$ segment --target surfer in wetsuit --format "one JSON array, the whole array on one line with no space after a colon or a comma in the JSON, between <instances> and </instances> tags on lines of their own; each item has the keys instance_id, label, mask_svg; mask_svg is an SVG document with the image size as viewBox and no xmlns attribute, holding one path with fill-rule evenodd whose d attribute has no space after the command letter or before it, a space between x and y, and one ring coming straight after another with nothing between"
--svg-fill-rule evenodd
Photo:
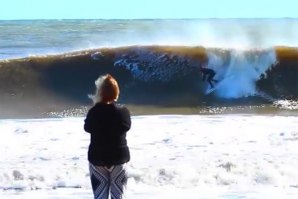
<instances>
[{"instance_id":1,"label":"surfer in wetsuit","mask_svg":"<svg viewBox=\"0 0 298 199\"><path fill-rule=\"evenodd\" d=\"M210 85L212 89L214 86L212 82L213 82L217 83L218 81L212 78L216 75L214 74L216 74L214 70L209 68L203 67L201 65L200 70L201 71L203 78L202 76L203 81L205 81L207 77L207 81Z\"/></svg>"}]
</instances>

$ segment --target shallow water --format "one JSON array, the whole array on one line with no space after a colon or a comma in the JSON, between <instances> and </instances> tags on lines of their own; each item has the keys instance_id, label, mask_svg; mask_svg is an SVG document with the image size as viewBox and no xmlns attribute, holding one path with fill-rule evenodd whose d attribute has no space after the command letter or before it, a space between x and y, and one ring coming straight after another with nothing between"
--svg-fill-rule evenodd
<instances>
[{"instance_id":1,"label":"shallow water","mask_svg":"<svg viewBox=\"0 0 298 199\"><path fill-rule=\"evenodd\" d=\"M278 199L282 198L296 199L298 195L298 174L297 170L298 162L297 146L298 136L298 117L294 116L254 115L233 115L166 115L136 116L132 118L133 126L128 135L128 143L130 147L132 159L127 165L129 179L126 193L129 198L166 198L189 199L230 198L259 199L268 198ZM7 198L43 198L47 199L62 198L88 198L92 197L86 157L89 140L89 135L82 130L83 118L0 120L1 142L1 157L6 160L0 163L1 170L0 181L1 194Z\"/></svg>"}]
</instances>

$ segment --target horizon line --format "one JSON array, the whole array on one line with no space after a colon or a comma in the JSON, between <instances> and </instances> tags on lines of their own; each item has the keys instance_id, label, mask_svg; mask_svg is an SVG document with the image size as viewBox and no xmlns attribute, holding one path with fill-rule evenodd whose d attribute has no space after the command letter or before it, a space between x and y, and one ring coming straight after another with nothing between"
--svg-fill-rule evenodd
<instances>
[{"instance_id":1,"label":"horizon line","mask_svg":"<svg viewBox=\"0 0 298 199\"><path fill-rule=\"evenodd\" d=\"M13 19L0 19L0 21L17 21L36 20L203 20L214 19L218 20L223 19L242 19L246 20L253 19L298 19L298 17L212 17L190 18L184 17L186 18L35 18L17 19L19 18Z\"/></svg>"}]
</instances>

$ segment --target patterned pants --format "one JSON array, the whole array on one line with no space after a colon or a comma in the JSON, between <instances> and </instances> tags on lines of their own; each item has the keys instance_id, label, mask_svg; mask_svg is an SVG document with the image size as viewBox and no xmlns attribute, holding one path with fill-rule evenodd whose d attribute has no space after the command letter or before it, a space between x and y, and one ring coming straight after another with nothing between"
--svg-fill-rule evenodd
<instances>
[{"instance_id":1,"label":"patterned pants","mask_svg":"<svg viewBox=\"0 0 298 199\"><path fill-rule=\"evenodd\" d=\"M124 196L124 189L127 184L127 177L124 165L117 165L109 167L101 166L96 166L89 163L89 168L92 187L94 195L94 199L108 199L109 197L109 192L111 195L111 199L122 199Z\"/></svg>"}]
</instances>

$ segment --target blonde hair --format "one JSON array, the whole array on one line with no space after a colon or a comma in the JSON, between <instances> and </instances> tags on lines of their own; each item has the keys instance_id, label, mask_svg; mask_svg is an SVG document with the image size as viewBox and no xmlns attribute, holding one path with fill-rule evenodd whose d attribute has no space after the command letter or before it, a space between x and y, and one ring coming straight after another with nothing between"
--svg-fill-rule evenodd
<instances>
[{"instance_id":1,"label":"blonde hair","mask_svg":"<svg viewBox=\"0 0 298 199\"><path fill-rule=\"evenodd\" d=\"M90 97L92 99L94 104L99 103L97 102L109 103L115 101L117 101L120 92L118 84L115 78L110 75L111 74L105 74L107 75L100 76L95 82L96 87L96 91L94 95L89 95L89 99Z\"/></svg>"}]
</instances>

